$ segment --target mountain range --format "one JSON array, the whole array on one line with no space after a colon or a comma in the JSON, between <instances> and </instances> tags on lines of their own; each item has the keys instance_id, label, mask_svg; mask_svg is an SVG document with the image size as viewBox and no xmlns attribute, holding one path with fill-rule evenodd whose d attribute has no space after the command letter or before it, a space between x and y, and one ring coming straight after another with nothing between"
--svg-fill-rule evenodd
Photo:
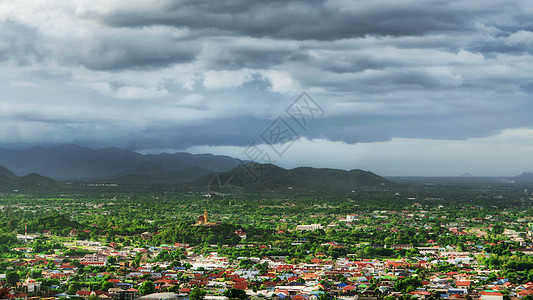
<instances>
[{"instance_id":1,"label":"mountain range","mask_svg":"<svg viewBox=\"0 0 533 300\"><path fill-rule=\"evenodd\" d=\"M20 190L21 192L67 188L69 191L74 187L114 186L124 187L128 190L143 189L150 186L157 188L169 187L187 190L193 189L199 191L218 194L270 191L277 191L346 192L362 189L382 189L396 185L386 179L370 172L359 170L353 170L349 171L333 169L320 169L304 167L289 170L273 165L250 163L244 163L228 172L217 173L198 167L189 167L184 169L168 171L157 167L152 163L143 162L135 166L132 170L114 178L93 179L89 181L56 181L50 178L34 173L19 177L8 169L0 166L0 191Z\"/></svg>"},{"instance_id":2,"label":"mountain range","mask_svg":"<svg viewBox=\"0 0 533 300\"><path fill-rule=\"evenodd\" d=\"M115 148L93 149L72 144L52 147L36 147L24 150L12 150L0 149L0 165L10 170L18 176L22 176L32 173L36 173L56 179L87 179L94 178L115 177L139 168L144 169L150 165L158 171L168 171L196 167L202 168L214 172L226 172L241 164L240 160L226 156L204 154L176 153L172 154L166 153L145 155L132 151Z\"/></svg>"},{"instance_id":3,"label":"mountain range","mask_svg":"<svg viewBox=\"0 0 533 300\"><path fill-rule=\"evenodd\" d=\"M301 167L288 170L271 164L246 163L228 172L217 174L213 176L201 178L193 183L201 186L206 185L209 187L210 191L227 193L228 189L238 189L242 187L247 191L276 190L286 191L290 190L295 191L318 191L349 192L353 190L366 189L385 189L396 185L396 184L382 177L370 172L361 170L353 170L349 171L337 169L321 168Z\"/></svg>"},{"instance_id":4,"label":"mountain range","mask_svg":"<svg viewBox=\"0 0 533 300\"><path fill-rule=\"evenodd\" d=\"M395 182L406 183L413 182L413 178L384 178L370 172L356 169L349 171L336 169L301 167L288 170L275 165L246 162L231 157L207 154L173 153L150 154L145 155L132 151L117 148L93 149L75 145L64 145L47 148L39 147L22 150L10 150L0 149L0 189L9 190L22 188L33 189L42 189L48 187L60 187L68 182L111 183L128 187L141 186L167 186L223 193L239 191L291 190L298 191L324 191L347 192L360 189L387 189L396 185ZM488 178L491 180L506 181L512 180L518 183L533 184L533 173L525 173L515 177ZM487 179L468 176L469 181L479 180L486 181ZM467 177L462 177L454 180L462 182ZM444 182L451 180L444 177Z\"/></svg>"},{"instance_id":5,"label":"mountain range","mask_svg":"<svg viewBox=\"0 0 533 300\"><path fill-rule=\"evenodd\" d=\"M394 184L390 181L372 173L360 170L349 171L333 169L322 169L303 167L288 170L274 165L245 162L231 157L206 154L195 155L187 153L168 153L145 155L131 151L115 148L109 148L97 150L76 145L65 145L48 148L38 147L25 150L10 150L0 149L0 186L8 189L29 186L43 187L50 186L56 187L66 182L114 183L124 186L170 186L217 192L223 192L232 189L251 191L272 190L301 190L348 191L360 188L385 188Z\"/></svg>"}]
</instances>

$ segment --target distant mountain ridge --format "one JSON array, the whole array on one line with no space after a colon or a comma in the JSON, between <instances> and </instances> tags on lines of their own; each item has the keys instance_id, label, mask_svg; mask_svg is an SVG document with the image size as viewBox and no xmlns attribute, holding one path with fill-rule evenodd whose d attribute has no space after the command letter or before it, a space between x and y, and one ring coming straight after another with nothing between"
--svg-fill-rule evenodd
<instances>
[{"instance_id":1,"label":"distant mountain ridge","mask_svg":"<svg viewBox=\"0 0 533 300\"><path fill-rule=\"evenodd\" d=\"M33 190L48 189L58 186L58 183L52 179L35 173L32 173L25 176L19 177L5 167L0 166L0 191L12 191L20 189L27 191Z\"/></svg>"},{"instance_id":2,"label":"distant mountain ridge","mask_svg":"<svg viewBox=\"0 0 533 300\"><path fill-rule=\"evenodd\" d=\"M533 173L529 172L525 172L513 178L520 183L529 182L529 183L533 182Z\"/></svg>"},{"instance_id":3,"label":"distant mountain ridge","mask_svg":"<svg viewBox=\"0 0 533 300\"><path fill-rule=\"evenodd\" d=\"M234 189L242 189L246 192L269 190L277 191L320 191L349 192L353 190L368 189L385 189L396 185L396 184L382 177L370 172L356 169L348 171L337 169L302 167L291 169L286 169L270 164L245 163L228 172L211 175L198 180L191 184L199 186L203 186L207 185L211 191L224 193Z\"/></svg>"},{"instance_id":4,"label":"distant mountain ridge","mask_svg":"<svg viewBox=\"0 0 533 300\"><path fill-rule=\"evenodd\" d=\"M201 191L205 189L213 192L236 189L248 191L280 190L309 191L330 191L347 192L360 189L387 189L397 184L373 173L357 169L349 171L337 169L302 167L287 169L274 165L245 162L232 157L207 154L196 155L188 153L166 153L145 155L132 151L117 148L93 149L75 145L65 145L48 148L38 147L23 150L10 150L0 149L0 187L26 186L30 187L55 186L63 184L54 180L76 180L88 179L97 183L115 183L119 185L168 186L180 188L186 187ZM533 184L533 173L526 172L518 176L491 178L500 181ZM453 180L465 180L476 181L479 177L465 176Z\"/></svg>"},{"instance_id":5,"label":"distant mountain ridge","mask_svg":"<svg viewBox=\"0 0 533 300\"><path fill-rule=\"evenodd\" d=\"M361 170L353 170L349 171L334 169L303 167L288 170L271 164L243 163L229 172L217 173L198 167L190 167L178 170L167 171L150 162L141 162L128 171L114 178L104 178L92 180L92 184L100 182L118 184L113 186L123 185L130 188L152 186L163 186L197 190L201 191L226 194L237 190L241 192L281 191L310 192L349 192L353 190L368 189L384 189L397 185L384 178L370 172ZM25 191L44 191L52 189L71 189L73 184L66 182L57 182L50 178L34 173L20 177L16 176L9 170L0 165L0 191L12 191L21 189ZM248 172L260 171L253 176Z\"/></svg>"},{"instance_id":6,"label":"distant mountain ridge","mask_svg":"<svg viewBox=\"0 0 533 300\"><path fill-rule=\"evenodd\" d=\"M111 177L128 172L135 167L143 169L148 167L162 171L169 171L194 167L202 168L214 172L224 172L232 169L239 165L241 161L232 157L208 154L176 153L172 154L166 153L144 155L133 151L116 148L93 149L71 144L52 147L36 147L24 150L12 150L0 149L0 164L19 176L32 173L36 173L56 179L82 179ZM146 166L138 165L143 162Z\"/></svg>"}]
</instances>

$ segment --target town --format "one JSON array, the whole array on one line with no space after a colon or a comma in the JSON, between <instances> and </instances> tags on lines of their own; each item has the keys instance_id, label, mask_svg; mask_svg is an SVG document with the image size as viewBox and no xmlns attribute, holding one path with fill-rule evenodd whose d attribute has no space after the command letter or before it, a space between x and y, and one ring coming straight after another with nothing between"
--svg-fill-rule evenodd
<instances>
[{"instance_id":1,"label":"town","mask_svg":"<svg viewBox=\"0 0 533 300\"><path fill-rule=\"evenodd\" d=\"M180 198L154 196L141 200L124 195L87 199L37 197L29 195L2 195L2 261L0 265L1 299L32 299L225 299L229 298L276 299L479 299L488 300L533 298L533 263L531 199L522 197L513 202L507 198L517 194L490 195L467 204L442 199L403 196L396 192L388 194L372 192L342 200L320 200L305 198L264 199L253 201L246 199L214 199L199 195L184 195ZM377 203L375 197L385 199ZM239 215L238 210L248 214Z\"/></svg>"}]
</instances>

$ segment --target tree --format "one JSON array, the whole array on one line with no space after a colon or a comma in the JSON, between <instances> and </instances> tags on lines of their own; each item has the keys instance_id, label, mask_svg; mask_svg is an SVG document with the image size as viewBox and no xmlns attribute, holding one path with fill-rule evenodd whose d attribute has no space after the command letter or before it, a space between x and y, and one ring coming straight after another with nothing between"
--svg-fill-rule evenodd
<instances>
[{"instance_id":1,"label":"tree","mask_svg":"<svg viewBox=\"0 0 533 300\"><path fill-rule=\"evenodd\" d=\"M421 282L418 278L414 277L405 277L407 278L400 279L395 283L394 289L403 293L409 292L415 289L420 286L421 286Z\"/></svg>"},{"instance_id":2,"label":"tree","mask_svg":"<svg viewBox=\"0 0 533 300\"><path fill-rule=\"evenodd\" d=\"M30 274L31 278L41 278L42 276L42 271L40 270L32 270Z\"/></svg>"},{"instance_id":3,"label":"tree","mask_svg":"<svg viewBox=\"0 0 533 300\"><path fill-rule=\"evenodd\" d=\"M230 289L229 289L224 292L224 296L225 296L231 299L244 299L248 298L248 296L244 290L232 288Z\"/></svg>"},{"instance_id":4,"label":"tree","mask_svg":"<svg viewBox=\"0 0 533 300\"><path fill-rule=\"evenodd\" d=\"M154 282L149 280L146 280L142 282L138 289L140 293L144 295L146 294L150 294L155 292L155 286Z\"/></svg>"},{"instance_id":5,"label":"tree","mask_svg":"<svg viewBox=\"0 0 533 300\"><path fill-rule=\"evenodd\" d=\"M197 287L196 287L190 292L189 297L189 299L192 300L202 300L205 298L206 292L205 290L200 289Z\"/></svg>"},{"instance_id":6,"label":"tree","mask_svg":"<svg viewBox=\"0 0 533 300\"><path fill-rule=\"evenodd\" d=\"M321 300L333 300L335 299L331 294L327 293L322 293L319 297L318 299Z\"/></svg>"},{"instance_id":7,"label":"tree","mask_svg":"<svg viewBox=\"0 0 533 300\"><path fill-rule=\"evenodd\" d=\"M72 282L69 284L68 291L67 289L66 294L71 295L75 295L80 289L81 288L79 283L77 282Z\"/></svg>"},{"instance_id":8,"label":"tree","mask_svg":"<svg viewBox=\"0 0 533 300\"><path fill-rule=\"evenodd\" d=\"M6 274L6 279L8 283L12 286L14 286L19 282L20 278L19 274L15 272L11 272Z\"/></svg>"},{"instance_id":9,"label":"tree","mask_svg":"<svg viewBox=\"0 0 533 300\"><path fill-rule=\"evenodd\" d=\"M252 261L249 259L242 259L239 263L239 268L246 269L251 269L253 265Z\"/></svg>"},{"instance_id":10,"label":"tree","mask_svg":"<svg viewBox=\"0 0 533 300\"><path fill-rule=\"evenodd\" d=\"M114 284L112 282L108 281L102 281L101 288L102 291L108 291L109 289L114 287Z\"/></svg>"}]
</instances>

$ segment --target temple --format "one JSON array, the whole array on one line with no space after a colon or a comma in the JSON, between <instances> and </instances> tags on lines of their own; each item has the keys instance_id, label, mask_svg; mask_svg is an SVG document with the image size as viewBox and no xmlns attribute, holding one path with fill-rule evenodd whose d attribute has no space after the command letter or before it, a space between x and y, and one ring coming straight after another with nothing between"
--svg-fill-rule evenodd
<instances>
[{"instance_id":1,"label":"temple","mask_svg":"<svg viewBox=\"0 0 533 300\"><path fill-rule=\"evenodd\" d=\"M206 225L208 222L208 214L206 208L203 215L198 216L197 223L199 225Z\"/></svg>"},{"instance_id":2,"label":"temple","mask_svg":"<svg viewBox=\"0 0 533 300\"><path fill-rule=\"evenodd\" d=\"M206 209L204 209L204 214L199 216L198 215L197 221L195 225L210 226L216 226L220 224L222 222L209 222L208 215L208 213Z\"/></svg>"}]
</instances>

